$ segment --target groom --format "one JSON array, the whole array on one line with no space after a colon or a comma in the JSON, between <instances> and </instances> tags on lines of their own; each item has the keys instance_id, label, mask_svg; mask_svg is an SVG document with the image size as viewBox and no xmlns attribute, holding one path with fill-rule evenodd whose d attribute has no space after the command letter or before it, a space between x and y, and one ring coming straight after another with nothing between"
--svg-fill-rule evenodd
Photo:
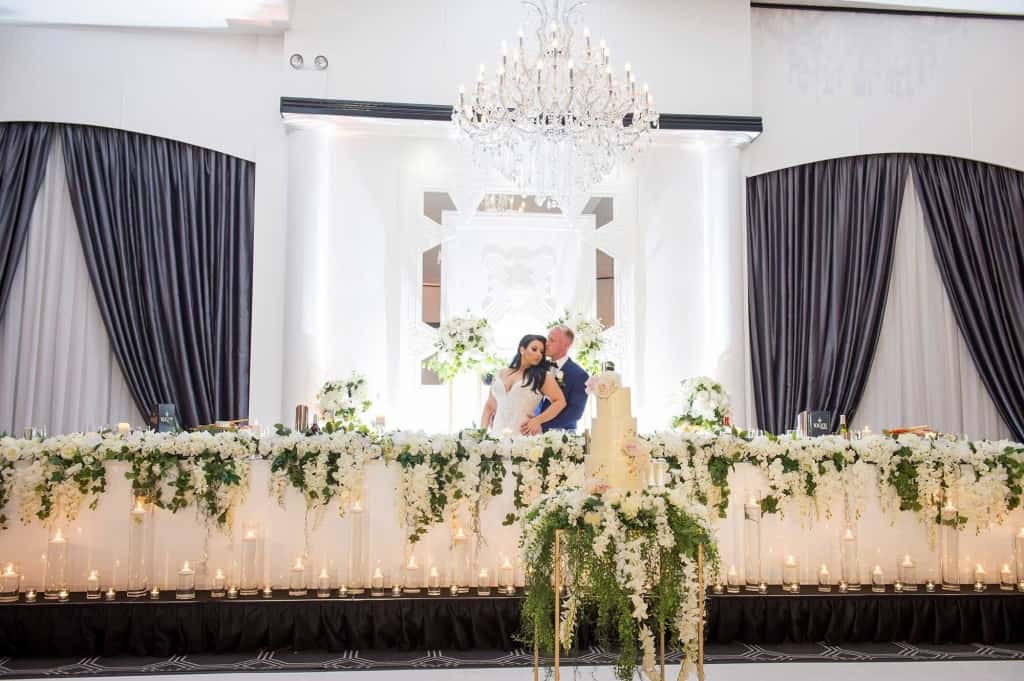
<instances>
[{"instance_id":1,"label":"groom","mask_svg":"<svg viewBox=\"0 0 1024 681\"><path fill-rule=\"evenodd\" d=\"M549 331L546 349L550 360L555 366L555 376L566 398L566 407L553 419L543 424L543 431L555 429L573 432L577 429L577 423L584 411L587 402L586 383L589 377L586 371L568 357L568 352L574 340L574 333L566 325L557 325ZM546 398L539 404L535 413L540 415L550 404ZM527 433L535 436L539 431Z\"/></svg>"}]
</instances>

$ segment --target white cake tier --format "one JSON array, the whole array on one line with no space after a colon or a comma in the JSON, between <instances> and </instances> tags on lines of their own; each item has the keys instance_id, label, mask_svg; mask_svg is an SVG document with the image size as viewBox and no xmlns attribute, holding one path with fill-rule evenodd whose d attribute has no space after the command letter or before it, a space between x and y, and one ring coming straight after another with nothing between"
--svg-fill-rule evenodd
<instances>
[{"instance_id":1,"label":"white cake tier","mask_svg":"<svg viewBox=\"0 0 1024 681\"><path fill-rule=\"evenodd\" d=\"M627 442L636 437L636 419L632 416L630 389L620 388L608 397L597 399L597 415L593 420L591 426L590 448L584 464L585 474L588 482L601 481L614 488L626 490L639 490L643 485L641 472L634 469L624 449Z\"/></svg>"}]
</instances>

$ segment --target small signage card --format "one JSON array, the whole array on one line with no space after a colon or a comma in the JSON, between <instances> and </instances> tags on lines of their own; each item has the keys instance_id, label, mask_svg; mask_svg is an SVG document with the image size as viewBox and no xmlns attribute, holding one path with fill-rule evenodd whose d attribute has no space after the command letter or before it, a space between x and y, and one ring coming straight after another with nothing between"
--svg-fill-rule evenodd
<instances>
[{"instance_id":1,"label":"small signage card","mask_svg":"<svg viewBox=\"0 0 1024 681\"><path fill-rule=\"evenodd\" d=\"M179 429L175 404L157 404L157 432L173 432Z\"/></svg>"},{"instance_id":2,"label":"small signage card","mask_svg":"<svg viewBox=\"0 0 1024 681\"><path fill-rule=\"evenodd\" d=\"M810 416L808 434L811 436L816 436L827 435L831 433L831 416L829 411L811 411Z\"/></svg>"}]
</instances>

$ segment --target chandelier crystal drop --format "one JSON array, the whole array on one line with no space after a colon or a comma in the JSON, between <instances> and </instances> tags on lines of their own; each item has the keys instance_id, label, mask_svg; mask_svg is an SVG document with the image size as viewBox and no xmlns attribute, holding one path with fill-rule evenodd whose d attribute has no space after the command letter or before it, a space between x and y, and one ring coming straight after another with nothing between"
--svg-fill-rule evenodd
<instances>
[{"instance_id":1,"label":"chandelier crystal drop","mask_svg":"<svg viewBox=\"0 0 1024 681\"><path fill-rule=\"evenodd\" d=\"M503 41L500 61L491 76L481 63L475 86L469 91L461 86L452 118L461 135L468 139L478 160L488 157L520 193L535 196L538 202L565 204L607 176L620 161L633 160L660 120L647 85L639 85L628 61L620 73L615 72L605 40L593 41L587 28L577 37L582 1L541 0L524 0L523 4L537 17L536 37L528 41L521 29L511 49Z\"/></svg>"}]
</instances>

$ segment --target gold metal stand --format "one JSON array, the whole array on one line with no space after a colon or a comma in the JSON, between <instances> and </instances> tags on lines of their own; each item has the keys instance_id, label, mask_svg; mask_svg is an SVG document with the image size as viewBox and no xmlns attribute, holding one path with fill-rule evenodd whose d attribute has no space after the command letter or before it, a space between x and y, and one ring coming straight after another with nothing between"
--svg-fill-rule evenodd
<instances>
[{"instance_id":1,"label":"gold metal stand","mask_svg":"<svg viewBox=\"0 0 1024 681\"><path fill-rule=\"evenodd\" d=\"M534 657L533 670L533 675L534 681L539 681L539 639L538 624L535 619L534 643L533 648Z\"/></svg>"},{"instance_id":2,"label":"gold metal stand","mask_svg":"<svg viewBox=\"0 0 1024 681\"><path fill-rule=\"evenodd\" d=\"M697 675L698 681L704 681L705 677L704 672L704 629L705 607L704 559L704 555L703 544L698 544L697 562L698 572L698 643L697 666Z\"/></svg>"},{"instance_id":3,"label":"gold metal stand","mask_svg":"<svg viewBox=\"0 0 1024 681\"><path fill-rule=\"evenodd\" d=\"M660 626L660 639L659 643L660 657L660 681L666 681L665 668L665 626L663 622Z\"/></svg>"},{"instance_id":4,"label":"gold metal stand","mask_svg":"<svg viewBox=\"0 0 1024 681\"><path fill-rule=\"evenodd\" d=\"M556 530L554 538L553 560L554 564L554 654L553 662L554 674L554 681L560 681L560 601L561 579L561 540L562 530Z\"/></svg>"}]
</instances>

